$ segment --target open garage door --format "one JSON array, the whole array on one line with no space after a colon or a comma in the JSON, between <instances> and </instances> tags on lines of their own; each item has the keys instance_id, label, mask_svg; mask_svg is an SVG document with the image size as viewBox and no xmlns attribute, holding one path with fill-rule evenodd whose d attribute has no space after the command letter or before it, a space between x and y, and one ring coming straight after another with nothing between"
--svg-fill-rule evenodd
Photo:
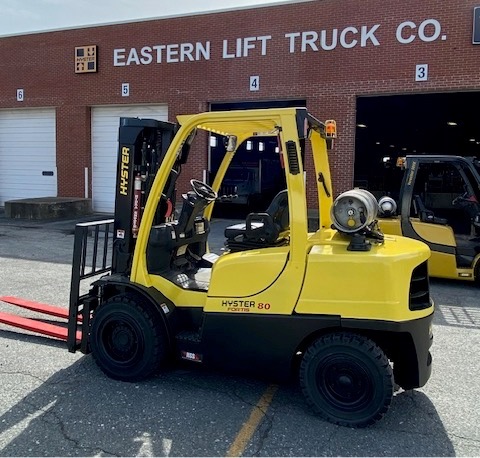
<instances>
[{"instance_id":1,"label":"open garage door","mask_svg":"<svg viewBox=\"0 0 480 458\"><path fill-rule=\"evenodd\" d=\"M148 118L163 121L168 121L168 105L129 105L127 106L118 106L96 107L92 108L92 193L93 209L98 212L113 213L115 197L115 181L117 165L118 133L120 117L129 117Z\"/></svg>"},{"instance_id":2,"label":"open garage door","mask_svg":"<svg viewBox=\"0 0 480 458\"><path fill-rule=\"evenodd\" d=\"M6 201L26 198L47 197L57 197L57 188L55 114L55 109L12 109L10 110L0 110L0 206L4 206Z\"/></svg>"},{"instance_id":3,"label":"open garage door","mask_svg":"<svg viewBox=\"0 0 480 458\"><path fill-rule=\"evenodd\" d=\"M402 157L410 154L475 156L480 157L480 124L478 120L477 108L480 102L480 92L444 93L366 97L358 97L357 102L357 118L355 156L355 186L363 187L373 192L376 196L389 194L396 199L403 174L395 165L397 157Z\"/></svg>"},{"instance_id":4,"label":"open garage door","mask_svg":"<svg viewBox=\"0 0 480 458\"><path fill-rule=\"evenodd\" d=\"M216 203L214 211L215 216L227 216L241 217L251 211L264 211L277 193L286 188L285 175L279 154L278 139L267 136L257 136L249 139L239 146L234 157L220 189L220 194L232 194L236 197ZM301 107L306 106L306 100L282 100L218 103L211 103L211 111L220 111L254 109ZM225 153L225 138L218 134L211 134L209 143L208 180L212 184Z\"/></svg>"}]
</instances>

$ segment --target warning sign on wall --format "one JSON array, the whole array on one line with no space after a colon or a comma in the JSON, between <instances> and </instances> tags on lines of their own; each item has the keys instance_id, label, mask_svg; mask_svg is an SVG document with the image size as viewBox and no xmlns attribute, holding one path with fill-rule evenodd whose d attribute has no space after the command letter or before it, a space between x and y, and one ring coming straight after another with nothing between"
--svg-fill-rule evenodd
<instances>
[{"instance_id":1,"label":"warning sign on wall","mask_svg":"<svg viewBox=\"0 0 480 458\"><path fill-rule=\"evenodd\" d=\"M97 45L89 45L87 46L75 47L75 73L82 73L97 72Z\"/></svg>"}]
</instances>

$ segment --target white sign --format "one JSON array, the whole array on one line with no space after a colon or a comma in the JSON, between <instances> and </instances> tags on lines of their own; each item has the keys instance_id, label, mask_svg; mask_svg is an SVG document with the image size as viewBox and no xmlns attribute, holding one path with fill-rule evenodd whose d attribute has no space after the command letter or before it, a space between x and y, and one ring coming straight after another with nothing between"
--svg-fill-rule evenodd
<instances>
[{"instance_id":1,"label":"white sign","mask_svg":"<svg viewBox=\"0 0 480 458\"><path fill-rule=\"evenodd\" d=\"M428 79L428 64L419 64L417 65L416 66L415 77L415 81L427 81Z\"/></svg>"},{"instance_id":2,"label":"white sign","mask_svg":"<svg viewBox=\"0 0 480 458\"><path fill-rule=\"evenodd\" d=\"M170 64L212 60L217 59L245 59L266 56L273 48L277 51L280 47L287 53L293 54L304 53L329 52L336 49L374 48L382 45L380 35L384 41L407 46L412 43L420 43L428 44L448 40L439 20L432 18L415 21L410 20L402 22L392 26L379 23L369 25L352 23L344 27L338 27L332 26L315 30L292 30L277 36L264 34L257 36L240 37L215 41L207 40L195 42L171 43L146 43L142 46L115 48L113 52L113 67L148 65L153 64Z\"/></svg>"},{"instance_id":3,"label":"white sign","mask_svg":"<svg viewBox=\"0 0 480 458\"><path fill-rule=\"evenodd\" d=\"M250 91L258 91L259 89L259 76L250 76Z\"/></svg>"},{"instance_id":4,"label":"white sign","mask_svg":"<svg viewBox=\"0 0 480 458\"><path fill-rule=\"evenodd\" d=\"M17 89L16 94L16 100L20 102L23 102L24 100L24 89Z\"/></svg>"},{"instance_id":5,"label":"white sign","mask_svg":"<svg viewBox=\"0 0 480 458\"><path fill-rule=\"evenodd\" d=\"M122 90L121 88L122 96L124 97L128 97L129 95L129 83L122 83Z\"/></svg>"}]
</instances>

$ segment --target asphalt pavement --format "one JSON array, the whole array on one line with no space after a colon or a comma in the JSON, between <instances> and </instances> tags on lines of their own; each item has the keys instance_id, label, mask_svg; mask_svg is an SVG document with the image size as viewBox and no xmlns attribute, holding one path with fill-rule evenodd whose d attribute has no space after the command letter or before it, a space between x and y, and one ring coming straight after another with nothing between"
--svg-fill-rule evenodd
<instances>
[{"instance_id":1,"label":"asphalt pavement","mask_svg":"<svg viewBox=\"0 0 480 458\"><path fill-rule=\"evenodd\" d=\"M470 283L431 280L432 295L437 305L434 322L433 373L425 388L396 394L390 409L382 420L368 429L355 429L336 426L317 418L308 407L296 383L281 385L276 389L269 405L260 409L258 402L271 385L268 381L203 370L196 367L176 367L148 381L131 384L108 379L96 366L90 355L68 353L63 342L20 331L0 324L0 456L227 456L256 411L260 411L259 420L240 449L243 456L480 456L480 411L478 397L480 390L480 288ZM75 220L39 222L7 220L0 213L0 296L14 296L66 307L68 301ZM232 220L216 219L212 222L213 252L223 247L223 229ZM0 311L7 312L17 311L3 302ZM95 219L103 219L107 215L95 215Z\"/></svg>"}]
</instances>

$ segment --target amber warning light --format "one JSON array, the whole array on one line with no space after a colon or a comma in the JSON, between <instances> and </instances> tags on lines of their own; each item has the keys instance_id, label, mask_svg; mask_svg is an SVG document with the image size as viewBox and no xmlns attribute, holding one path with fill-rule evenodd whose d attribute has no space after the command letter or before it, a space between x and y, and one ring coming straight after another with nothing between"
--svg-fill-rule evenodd
<instances>
[{"instance_id":1,"label":"amber warning light","mask_svg":"<svg viewBox=\"0 0 480 458\"><path fill-rule=\"evenodd\" d=\"M336 121L334 120L329 120L325 121L325 128L326 138L337 138L337 130Z\"/></svg>"},{"instance_id":2,"label":"amber warning light","mask_svg":"<svg viewBox=\"0 0 480 458\"><path fill-rule=\"evenodd\" d=\"M405 169L406 167L406 157L398 157L396 161L396 165L398 168Z\"/></svg>"}]
</instances>

